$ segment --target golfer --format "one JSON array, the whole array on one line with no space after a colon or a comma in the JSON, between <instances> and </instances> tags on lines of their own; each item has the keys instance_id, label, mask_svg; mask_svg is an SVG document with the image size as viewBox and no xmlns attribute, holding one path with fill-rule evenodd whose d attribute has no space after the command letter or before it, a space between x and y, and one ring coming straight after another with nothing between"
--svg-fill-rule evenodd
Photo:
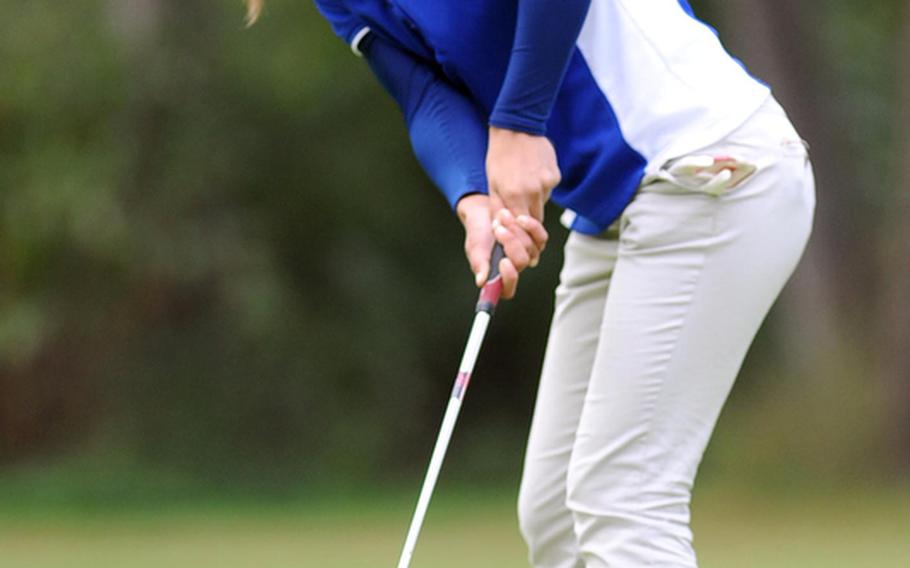
<instances>
[{"instance_id":1,"label":"golfer","mask_svg":"<svg viewBox=\"0 0 910 568\"><path fill-rule=\"evenodd\" d=\"M514 295L521 271L536 265L549 237L542 224L546 201L563 208L562 221L569 231L520 490L519 519L533 566L544 568L695 567L689 507L696 471L722 407L756 331L796 265L809 236L814 208L814 181L805 146L770 90L724 50L714 30L697 19L687 0L316 0L317 7L356 54L364 57L403 112L416 155L465 225L467 258L479 286L485 279L494 237L508 255L500 264L506 298Z\"/></svg>"}]
</instances>

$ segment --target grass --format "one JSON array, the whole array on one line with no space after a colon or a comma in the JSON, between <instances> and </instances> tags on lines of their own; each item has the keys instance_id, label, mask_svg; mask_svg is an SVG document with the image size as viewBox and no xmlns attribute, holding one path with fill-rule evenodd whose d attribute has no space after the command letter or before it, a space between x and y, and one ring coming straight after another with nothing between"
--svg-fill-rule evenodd
<instances>
[{"instance_id":1,"label":"grass","mask_svg":"<svg viewBox=\"0 0 910 568\"><path fill-rule=\"evenodd\" d=\"M164 567L369 568L394 566L410 515L414 495L385 495L381 498L337 499L328 497L290 504L216 503L148 508L81 510L0 506L0 565L12 568ZM697 495L694 509L696 537L702 568L781 568L902 567L910 565L910 491L883 490L807 495L798 493L758 495L712 488ZM442 487L432 506L413 564L414 568L519 568L525 566L525 554L514 517L513 494L488 492L468 497Z\"/></svg>"}]
</instances>

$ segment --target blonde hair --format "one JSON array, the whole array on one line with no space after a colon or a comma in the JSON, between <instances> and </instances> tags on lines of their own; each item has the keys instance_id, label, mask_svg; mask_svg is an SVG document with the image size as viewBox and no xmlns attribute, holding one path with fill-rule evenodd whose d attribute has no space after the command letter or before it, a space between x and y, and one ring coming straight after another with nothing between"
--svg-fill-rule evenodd
<instances>
[{"instance_id":1,"label":"blonde hair","mask_svg":"<svg viewBox=\"0 0 910 568\"><path fill-rule=\"evenodd\" d=\"M264 4L264 0L246 0L247 10L246 19L247 26L253 25L258 19L262 11Z\"/></svg>"}]
</instances>

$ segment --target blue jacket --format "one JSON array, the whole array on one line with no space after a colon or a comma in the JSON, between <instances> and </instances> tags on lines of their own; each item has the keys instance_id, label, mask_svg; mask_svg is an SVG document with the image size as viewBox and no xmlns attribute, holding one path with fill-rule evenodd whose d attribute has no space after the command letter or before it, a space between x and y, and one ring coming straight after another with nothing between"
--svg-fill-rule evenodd
<instances>
[{"instance_id":1,"label":"blue jacket","mask_svg":"<svg viewBox=\"0 0 910 568\"><path fill-rule=\"evenodd\" d=\"M617 218L632 197L646 172L675 156L711 144L739 126L768 97L768 91L724 51L713 30L696 19L685 0L315 0L337 34L359 52L365 52L370 65L403 110L417 157L453 206L464 194L486 191L483 170L487 124L548 136L556 149L563 182L553 191L552 201L572 212L572 229L597 234Z\"/></svg>"}]
</instances>

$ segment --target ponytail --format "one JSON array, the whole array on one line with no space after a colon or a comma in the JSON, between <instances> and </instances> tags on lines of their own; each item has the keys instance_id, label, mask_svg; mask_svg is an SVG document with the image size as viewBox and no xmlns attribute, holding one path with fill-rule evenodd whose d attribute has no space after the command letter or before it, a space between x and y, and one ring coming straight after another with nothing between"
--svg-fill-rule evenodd
<instances>
[{"instance_id":1,"label":"ponytail","mask_svg":"<svg viewBox=\"0 0 910 568\"><path fill-rule=\"evenodd\" d=\"M252 26L258 19L262 11L264 3L264 0L246 0L247 10L246 19L247 26Z\"/></svg>"}]
</instances>

